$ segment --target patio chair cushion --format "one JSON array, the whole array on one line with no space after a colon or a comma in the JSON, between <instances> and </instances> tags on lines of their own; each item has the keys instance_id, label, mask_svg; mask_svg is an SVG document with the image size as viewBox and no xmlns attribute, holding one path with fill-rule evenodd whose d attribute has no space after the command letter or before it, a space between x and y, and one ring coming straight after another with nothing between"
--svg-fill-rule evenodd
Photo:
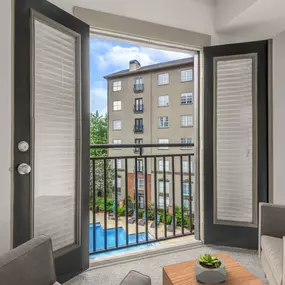
<instances>
[{"instance_id":1,"label":"patio chair cushion","mask_svg":"<svg viewBox=\"0 0 285 285\"><path fill-rule=\"evenodd\" d=\"M133 270L129 272L129 273L121 283L120 285L151 285L151 280L149 276L142 274L136 271Z\"/></svg>"},{"instance_id":2,"label":"patio chair cushion","mask_svg":"<svg viewBox=\"0 0 285 285\"><path fill-rule=\"evenodd\" d=\"M279 238L271 237L272 236L263 235L261 238L261 248L263 253L272 272L277 284L280 285L282 284L282 277L283 255L283 240Z\"/></svg>"}]
</instances>

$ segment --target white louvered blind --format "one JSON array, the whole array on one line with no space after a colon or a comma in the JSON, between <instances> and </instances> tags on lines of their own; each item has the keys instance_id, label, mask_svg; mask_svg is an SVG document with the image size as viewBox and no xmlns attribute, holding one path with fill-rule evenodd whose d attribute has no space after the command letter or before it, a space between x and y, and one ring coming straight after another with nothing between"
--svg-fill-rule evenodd
<instances>
[{"instance_id":1,"label":"white louvered blind","mask_svg":"<svg viewBox=\"0 0 285 285\"><path fill-rule=\"evenodd\" d=\"M76 38L35 19L35 44L34 48L35 58L35 96L34 100L35 144L34 187L35 196L34 205L34 236L44 234L52 238L54 251L75 243L76 219L76 130Z\"/></svg>"},{"instance_id":2,"label":"white louvered blind","mask_svg":"<svg viewBox=\"0 0 285 285\"><path fill-rule=\"evenodd\" d=\"M218 221L231 221L245 223L253 223L253 119L253 58L240 58L239 59L217 60L216 81L216 182L216 203L216 217Z\"/></svg>"}]
</instances>

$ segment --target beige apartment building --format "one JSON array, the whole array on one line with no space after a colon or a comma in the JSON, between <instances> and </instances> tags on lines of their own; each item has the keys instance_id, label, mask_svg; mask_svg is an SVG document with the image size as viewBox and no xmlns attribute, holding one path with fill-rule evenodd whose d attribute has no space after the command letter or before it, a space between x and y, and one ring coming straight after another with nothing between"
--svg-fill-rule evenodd
<instances>
[{"instance_id":1,"label":"beige apartment building","mask_svg":"<svg viewBox=\"0 0 285 285\"><path fill-rule=\"evenodd\" d=\"M150 156L146 158L140 156L139 149L129 148L120 148L120 144L151 144L194 143L194 73L193 57L141 67L140 63L136 60L132 60L129 65L129 69L121 71L105 76L108 82L108 105L109 127L108 139L110 144L118 145L109 151L109 157L117 157L118 180L117 184L120 191L119 199L124 199L126 195L126 189L128 189L128 195L135 198L135 189L138 189L139 207L144 208L147 193L147 201L155 202L155 192L157 192L157 202L158 208L164 208L164 194L166 194L166 205L171 212L174 192L175 205L181 206L183 200L184 206L190 208L189 199L190 188L192 188L191 195L193 200L194 180L194 157L191 156L191 172L189 168L189 154L193 153L193 149L189 147L152 147L143 149L143 156ZM137 171L135 167L135 158L128 158L126 170L126 156L137 157ZM193 211L194 203L191 204Z\"/></svg>"}]
</instances>

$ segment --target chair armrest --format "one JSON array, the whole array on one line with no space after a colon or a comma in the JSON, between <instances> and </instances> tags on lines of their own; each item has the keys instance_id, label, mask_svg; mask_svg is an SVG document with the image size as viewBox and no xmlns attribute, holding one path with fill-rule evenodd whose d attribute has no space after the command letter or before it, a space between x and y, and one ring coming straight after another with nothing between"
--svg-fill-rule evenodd
<instances>
[{"instance_id":1,"label":"chair armrest","mask_svg":"<svg viewBox=\"0 0 285 285\"><path fill-rule=\"evenodd\" d=\"M280 205L265 203L260 203L259 206L259 254L260 252L260 240L262 235L266 235L279 238L283 238L284 235L285 237L285 205Z\"/></svg>"},{"instance_id":2,"label":"chair armrest","mask_svg":"<svg viewBox=\"0 0 285 285\"><path fill-rule=\"evenodd\" d=\"M283 238L284 235L285 237L285 205L279 205L264 203L260 203L259 220L259 226L260 236L265 235L267 235L279 238Z\"/></svg>"},{"instance_id":3,"label":"chair armrest","mask_svg":"<svg viewBox=\"0 0 285 285\"><path fill-rule=\"evenodd\" d=\"M56 278L53 255L51 239L44 236L41 236L33 239L1 256L0 257L0 280L1 285L14 285L19 284L40 285L38 284L45 285L56 284Z\"/></svg>"}]
</instances>

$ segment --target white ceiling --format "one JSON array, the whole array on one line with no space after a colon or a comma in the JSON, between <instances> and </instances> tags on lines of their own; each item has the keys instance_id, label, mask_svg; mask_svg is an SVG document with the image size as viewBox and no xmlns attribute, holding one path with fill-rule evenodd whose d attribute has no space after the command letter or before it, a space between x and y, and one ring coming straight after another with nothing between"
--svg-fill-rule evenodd
<instances>
[{"instance_id":1,"label":"white ceiling","mask_svg":"<svg viewBox=\"0 0 285 285\"><path fill-rule=\"evenodd\" d=\"M270 38L285 30L285 1L283 0L217 0L215 11L215 29L219 32L230 34L239 34L254 33L259 37Z\"/></svg>"},{"instance_id":2,"label":"white ceiling","mask_svg":"<svg viewBox=\"0 0 285 285\"><path fill-rule=\"evenodd\" d=\"M71 13L74 6L86 8L124 16L155 23L187 30L208 34L214 36L218 34L230 37L240 37L244 39L248 36L252 40L272 37L285 29L285 0L142 0L48 0L51 2Z\"/></svg>"},{"instance_id":3,"label":"white ceiling","mask_svg":"<svg viewBox=\"0 0 285 285\"><path fill-rule=\"evenodd\" d=\"M75 6L96 10L128 17L178 28L187 30L196 31L201 33L212 34L214 31L214 12L215 0L135 0L48 0L51 2L71 13L72 13L72 7Z\"/></svg>"}]
</instances>

